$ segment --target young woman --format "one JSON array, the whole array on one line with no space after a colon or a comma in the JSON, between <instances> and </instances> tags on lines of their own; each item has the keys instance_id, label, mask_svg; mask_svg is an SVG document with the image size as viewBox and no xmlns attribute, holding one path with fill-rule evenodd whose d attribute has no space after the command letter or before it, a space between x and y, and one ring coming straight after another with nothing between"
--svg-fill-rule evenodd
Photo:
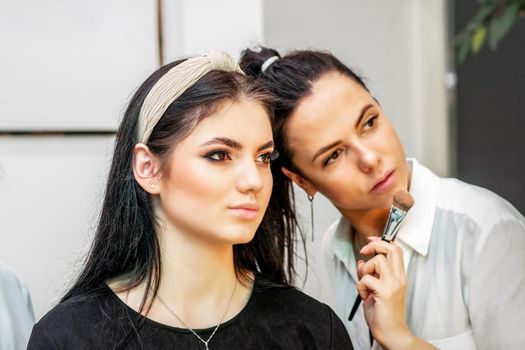
<instances>
[{"instance_id":1,"label":"young woman","mask_svg":"<svg viewBox=\"0 0 525 350\"><path fill-rule=\"evenodd\" d=\"M293 273L294 237L284 228L291 223L283 221L273 202L266 212L272 190L272 178L269 164L274 151L267 94L243 75L234 60L224 52L211 53L166 65L151 75L142 85L132 99L119 129L99 225L89 257L79 278L60 303L37 323L30 338L29 349L250 349L263 348L298 349L351 349L352 345L343 325L330 308L288 286Z\"/></svg>"},{"instance_id":2,"label":"young woman","mask_svg":"<svg viewBox=\"0 0 525 350\"><path fill-rule=\"evenodd\" d=\"M290 190L290 180L302 188L311 200L318 191L326 196L340 212L343 217L330 227L324 238L324 250L332 285L326 288L335 292L335 310L346 325L355 348L422 349L438 347L444 349L519 349L525 342L523 316L525 311L525 219L509 203L487 190L452 179L441 179L414 159L405 160L404 151L396 132L378 102L371 94L361 79L331 54L317 51L297 51L282 57L273 49L262 48L258 51L246 50L241 57L241 66L245 72L258 78L274 95L274 138L281 157L272 167L276 189L284 192L274 194L280 198L288 198L285 207L292 207L293 194ZM399 190L409 190L416 203L408 214L394 245L378 240L386 222L394 193ZM359 292L364 301L353 319L347 320ZM369 338L369 328L375 341Z\"/></svg>"}]
</instances>

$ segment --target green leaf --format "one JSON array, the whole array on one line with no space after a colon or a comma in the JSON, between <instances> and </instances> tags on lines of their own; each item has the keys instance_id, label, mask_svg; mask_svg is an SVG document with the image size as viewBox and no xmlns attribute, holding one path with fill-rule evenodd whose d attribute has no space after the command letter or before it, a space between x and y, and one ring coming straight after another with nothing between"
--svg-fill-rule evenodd
<instances>
[{"instance_id":1,"label":"green leaf","mask_svg":"<svg viewBox=\"0 0 525 350\"><path fill-rule=\"evenodd\" d=\"M458 51L457 55L459 63L463 64L469 51L470 45L471 36L469 35L465 35L458 44Z\"/></svg>"},{"instance_id":2,"label":"green leaf","mask_svg":"<svg viewBox=\"0 0 525 350\"><path fill-rule=\"evenodd\" d=\"M480 8L476 14L467 24L464 30L471 31L473 30L480 25L484 23L489 16L494 11L496 3L493 5L484 5Z\"/></svg>"},{"instance_id":3,"label":"green leaf","mask_svg":"<svg viewBox=\"0 0 525 350\"><path fill-rule=\"evenodd\" d=\"M486 27L483 25L481 25L474 30L472 37L471 44L471 48L473 53L476 54L480 51L481 47L482 47L486 37L487 31Z\"/></svg>"},{"instance_id":4,"label":"green leaf","mask_svg":"<svg viewBox=\"0 0 525 350\"><path fill-rule=\"evenodd\" d=\"M515 1L516 2L509 3L500 16L494 17L490 23L489 28L488 38L489 44L492 50L497 49L498 43L505 37L512 27L519 13L520 3Z\"/></svg>"}]
</instances>

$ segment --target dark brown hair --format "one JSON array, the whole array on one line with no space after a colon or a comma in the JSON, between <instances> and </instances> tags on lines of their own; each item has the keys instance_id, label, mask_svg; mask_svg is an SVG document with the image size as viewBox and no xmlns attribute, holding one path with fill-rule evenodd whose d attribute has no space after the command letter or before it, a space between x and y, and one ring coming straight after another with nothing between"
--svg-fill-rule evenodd
<instances>
[{"instance_id":1,"label":"dark brown hair","mask_svg":"<svg viewBox=\"0 0 525 350\"><path fill-rule=\"evenodd\" d=\"M332 54L324 51L304 50L293 51L282 57L276 50L262 47L257 51L249 49L243 51L240 62L241 69L249 75L258 79L273 96L273 111L274 117L273 128L276 145L280 153L279 161L281 165L291 170L298 170L291 161L293 152L288 146L285 137L286 124L302 99L311 94L313 84L326 74L332 72L336 72L346 76L355 81L368 91L366 86L361 78ZM265 61L274 56L279 57L262 73L261 68Z\"/></svg>"},{"instance_id":2,"label":"dark brown hair","mask_svg":"<svg viewBox=\"0 0 525 350\"><path fill-rule=\"evenodd\" d=\"M257 79L273 96L273 122L272 126L275 145L280 154L279 159L272 164L272 173L274 180L274 189L272 193L272 198L280 207L279 211L283 214L286 230L285 237L295 232L299 232L304 240L304 235L297 223L294 193L291 181L282 171L282 166L297 173L302 174L300 170L293 163L293 152L288 145L286 137L286 127L290 118L302 99L311 94L313 84L326 74L332 72L337 72L352 79L368 91L362 79L333 55L327 52L310 50L296 50L282 57L275 49L261 47L256 50L247 49L242 52L240 63L241 68L247 74ZM270 58L275 56L279 57L262 73L262 65Z\"/></svg>"}]
</instances>

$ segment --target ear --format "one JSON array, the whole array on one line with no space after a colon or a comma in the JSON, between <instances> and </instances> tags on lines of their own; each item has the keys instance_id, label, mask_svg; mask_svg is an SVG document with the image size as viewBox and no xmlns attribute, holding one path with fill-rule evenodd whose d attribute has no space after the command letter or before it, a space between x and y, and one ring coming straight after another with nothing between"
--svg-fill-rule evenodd
<instances>
[{"instance_id":1,"label":"ear","mask_svg":"<svg viewBox=\"0 0 525 350\"><path fill-rule=\"evenodd\" d=\"M159 194L160 190L160 161L149 149L145 144L140 143L135 145L133 155L132 165L133 169L134 177L138 184L147 192L151 194Z\"/></svg>"},{"instance_id":2,"label":"ear","mask_svg":"<svg viewBox=\"0 0 525 350\"><path fill-rule=\"evenodd\" d=\"M317 190L315 186L311 181L300 175L284 167L280 168L284 174L293 182L300 187L306 192L308 196L313 196L316 194Z\"/></svg>"}]
</instances>

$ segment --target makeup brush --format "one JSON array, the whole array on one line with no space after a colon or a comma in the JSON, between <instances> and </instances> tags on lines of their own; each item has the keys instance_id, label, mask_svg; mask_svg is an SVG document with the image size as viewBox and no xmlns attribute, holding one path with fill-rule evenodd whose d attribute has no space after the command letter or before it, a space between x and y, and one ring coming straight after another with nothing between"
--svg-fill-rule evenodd
<instances>
[{"instance_id":1,"label":"makeup brush","mask_svg":"<svg viewBox=\"0 0 525 350\"><path fill-rule=\"evenodd\" d=\"M382 235L381 239L388 242L392 242L397 234L401 225L401 224L407 213L414 204L414 200L408 191L404 190L400 190L394 193L393 199L393 203L390 210L387 222Z\"/></svg>"},{"instance_id":2,"label":"makeup brush","mask_svg":"<svg viewBox=\"0 0 525 350\"><path fill-rule=\"evenodd\" d=\"M401 226L401 224L407 213L414 204L414 199L407 190L400 190L395 192L393 198L393 203L390 209L389 216L381 237L382 240L388 242L393 242ZM362 300L359 294L358 294L350 313L348 320L351 322Z\"/></svg>"}]
</instances>

